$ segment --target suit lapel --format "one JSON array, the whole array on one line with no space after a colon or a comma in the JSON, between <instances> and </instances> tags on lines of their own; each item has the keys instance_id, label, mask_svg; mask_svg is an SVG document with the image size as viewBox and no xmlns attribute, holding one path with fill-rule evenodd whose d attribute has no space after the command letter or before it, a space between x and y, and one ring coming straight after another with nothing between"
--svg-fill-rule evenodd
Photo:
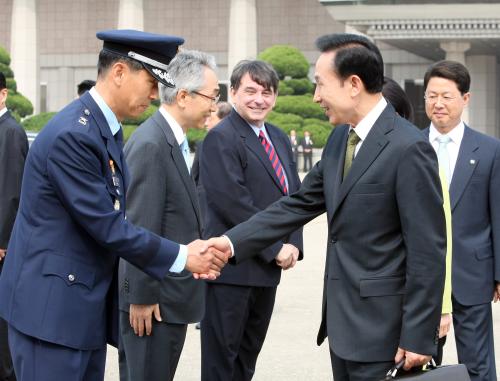
<instances>
[{"instance_id":1,"label":"suit lapel","mask_svg":"<svg viewBox=\"0 0 500 381\"><path fill-rule=\"evenodd\" d=\"M191 201L198 222L198 226L201 234L201 221L198 198L195 187L194 181L190 175L183 155L180 149L179 145L171 128L161 113L158 111L151 117L161 129L165 135L167 143L171 148L172 159L177 169Z\"/></svg>"},{"instance_id":2,"label":"suit lapel","mask_svg":"<svg viewBox=\"0 0 500 381\"><path fill-rule=\"evenodd\" d=\"M247 147L256 155L271 178L283 194L283 190L274 170L271 164L271 162L257 136L253 130L247 122L234 110L232 110L228 118L231 118L232 125L238 132L242 138Z\"/></svg>"},{"instance_id":3,"label":"suit lapel","mask_svg":"<svg viewBox=\"0 0 500 381\"><path fill-rule=\"evenodd\" d=\"M335 199L333 209L332 218L343 201L353 186L372 164L389 142L386 134L393 129L395 114L391 107L386 107L371 129L358 152L348 174L343 181L341 180L343 175L343 169L347 139L347 133L344 140L343 156L339 158L337 177L337 181L342 181L337 193L339 195Z\"/></svg>"},{"instance_id":4,"label":"suit lapel","mask_svg":"<svg viewBox=\"0 0 500 381\"><path fill-rule=\"evenodd\" d=\"M89 110L97 125L103 138L105 139L106 143L106 148L109 154L118 168L123 177L125 177L121 154L123 150L118 145L102 112L89 93L88 92L79 98Z\"/></svg>"},{"instance_id":5,"label":"suit lapel","mask_svg":"<svg viewBox=\"0 0 500 381\"><path fill-rule=\"evenodd\" d=\"M11 117L10 111L7 110L0 118L0 124L1 124L5 121Z\"/></svg>"},{"instance_id":6,"label":"suit lapel","mask_svg":"<svg viewBox=\"0 0 500 381\"><path fill-rule=\"evenodd\" d=\"M459 150L457 161L450 186L450 200L452 212L460 199L479 161L478 151L479 147L471 129L467 126L465 126L464 135Z\"/></svg>"}]
</instances>

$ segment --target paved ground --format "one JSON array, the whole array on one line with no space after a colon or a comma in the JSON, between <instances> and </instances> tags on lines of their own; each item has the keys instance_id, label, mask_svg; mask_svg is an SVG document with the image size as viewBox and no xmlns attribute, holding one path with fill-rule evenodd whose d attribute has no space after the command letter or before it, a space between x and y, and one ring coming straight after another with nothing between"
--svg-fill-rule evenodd
<instances>
[{"instance_id":1,"label":"paved ground","mask_svg":"<svg viewBox=\"0 0 500 381\"><path fill-rule=\"evenodd\" d=\"M322 288L327 228L324 214L305 226L305 260L299 263L295 268L284 273L279 287L275 309L265 344L258 361L254 381L300 381L305 380L316 381L332 380L327 343L320 347L316 346L316 335L320 320ZM188 335L175 379L182 381L200 381L200 371L199 332L193 326L189 326ZM106 381L119 380L116 350L110 347L108 353L108 359L106 373ZM444 363L453 363L457 361L453 335L449 335L449 340L445 347ZM495 327L500 327L500 304L494 306ZM500 328L495 330L496 342L500 343ZM497 350L497 363L500 367L500 350Z\"/></svg>"}]
</instances>

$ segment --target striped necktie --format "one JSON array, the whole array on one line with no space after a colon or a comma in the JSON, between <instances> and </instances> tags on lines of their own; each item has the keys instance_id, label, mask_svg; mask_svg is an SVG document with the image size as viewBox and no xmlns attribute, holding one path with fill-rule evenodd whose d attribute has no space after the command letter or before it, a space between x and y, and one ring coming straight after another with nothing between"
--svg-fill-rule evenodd
<instances>
[{"instance_id":1,"label":"striped necktie","mask_svg":"<svg viewBox=\"0 0 500 381\"><path fill-rule=\"evenodd\" d=\"M361 140L360 138L352 128L349 132L347 144L346 151L344 166L343 178L344 180L350 170L352 163L354 159L355 150L357 145L360 141Z\"/></svg>"},{"instance_id":2,"label":"striped necktie","mask_svg":"<svg viewBox=\"0 0 500 381\"><path fill-rule=\"evenodd\" d=\"M271 162L273 168L280 183L281 187L285 194L288 194L288 190L286 184L284 172L283 168L280 162L279 158L272 145L268 141L265 136L263 131L261 130L259 134L259 139L267 154Z\"/></svg>"}]
</instances>

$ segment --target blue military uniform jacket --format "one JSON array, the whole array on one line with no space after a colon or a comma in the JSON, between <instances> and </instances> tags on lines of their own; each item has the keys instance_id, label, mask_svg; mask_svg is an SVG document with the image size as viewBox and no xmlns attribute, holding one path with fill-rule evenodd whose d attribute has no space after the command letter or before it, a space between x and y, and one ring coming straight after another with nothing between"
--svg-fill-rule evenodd
<instances>
[{"instance_id":1,"label":"blue military uniform jacket","mask_svg":"<svg viewBox=\"0 0 500 381\"><path fill-rule=\"evenodd\" d=\"M125 192L128 180L126 165L122 155L121 142L115 140L102 112L88 92L63 109L47 124L31 147L26 161L20 205L8 249L8 253L0 281L0 315L19 332L50 342L82 350L101 348L107 341L116 344L117 331L117 289L115 277L119 256L131 262L153 277L160 279L165 275L177 257L179 245L131 224L125 218Z\"/></svg>"}]
</instances>

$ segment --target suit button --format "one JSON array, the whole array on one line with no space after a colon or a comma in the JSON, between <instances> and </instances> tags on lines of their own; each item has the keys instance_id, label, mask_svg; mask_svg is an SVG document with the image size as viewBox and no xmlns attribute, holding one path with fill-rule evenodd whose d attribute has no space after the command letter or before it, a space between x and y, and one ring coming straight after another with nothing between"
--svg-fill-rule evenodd
<instances>
[{"instance_id":1,"label":"suit button","mask_svg":"<svg viewBox=\"0 0 500 381\"><path fill-rule=\"evenodd\" d=\"M71 282L74 282L75 280L75 276L73 274L69 274L68 276L68 280Z\"/></svg>"},{"instance_id":2,"label":"suit button","mask_svg":"<svg viewBox=\"0 0 500 381\"><path fill-rule=\"evenodd\" d=\"M332 244L338 243L337 242L337 238L336 236L332 236L330 242Z\"/></svg>"}]
</instances>

